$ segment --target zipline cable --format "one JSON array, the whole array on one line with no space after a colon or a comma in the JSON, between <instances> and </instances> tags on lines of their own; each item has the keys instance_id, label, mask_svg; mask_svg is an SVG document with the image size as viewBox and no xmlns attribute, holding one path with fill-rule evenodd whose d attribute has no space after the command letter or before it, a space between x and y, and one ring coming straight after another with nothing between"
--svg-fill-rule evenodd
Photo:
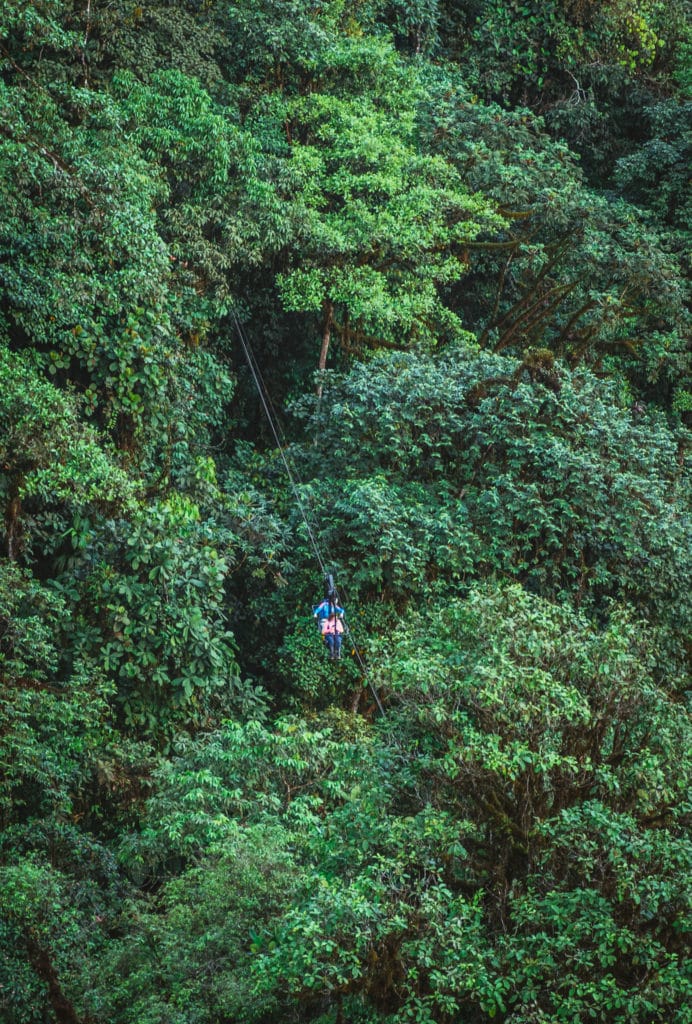
<instances>
[{"instance_id":1,"label":"zipline cable","mask_svg":"<svg viewBox=\"0 0 692 1024\"><path fill-rule=\"evenodd\" d=\"M308 534L309 539L322 573L326 576L326 568L307 516L297 485L296 480L285 455L281 439L270 408L271 399L267 390L263 385L260 372L252 355L250 345L245 336L235 311L233 311L233 317L242 348L273 435L282 461Z\"/></svg>"},{"instance_id":2,"label":"zipline cable","mask_svg":"<svg viewBox=\"0 0 692 1024\"><path fill-rule=\"evenodd\" d=\"M284 449L288 449L288 442L280 420L255 355L241 325L238 321L236 316L236 327L245 344L246 354L246 360L249 354L249 356L257 378L260 382L261 390L264 395L271 410L273 418L273 424L281 439L281 445ZM293 468L296 478L298 475Z\"/></svg>"},{"instance_id":3,"label":"zipline cable","mask_svg":"<svg viewBox=\"0 0 692 1024\"><path fill-rule=\"evenodd\" d=\"M250 344L244 332L235 310L232 315L240 342L257 391L294 495L314 553L323 575L327 576L326 566L309 521L304 504L298 489L299 476L296 470L291 468L285 454L284 449L287 445L285 436L279 422L270 396ZM354 637L349 623L344 615L344 622L357 660L364 677L372 693L381 715L385 717L385 712L376 689L370 678L368 670ZM338 599L338 589L336 595Z\"/></svg>"},{"instance_id":4,"label":"zipline cable","mask_svg":"<svg viewBox=\"0 0 692 1024\"><path fill-rule=\"evenodd\" d=\"M344 614L344 621L346 625L347 635L350 639L355 654L364 678L367 682L380 712L384 718L385 712L376 689L370 678L369 672L365 664L360 651L355 640L352 635L351 627Z\"/></svg>"}]
</instances>

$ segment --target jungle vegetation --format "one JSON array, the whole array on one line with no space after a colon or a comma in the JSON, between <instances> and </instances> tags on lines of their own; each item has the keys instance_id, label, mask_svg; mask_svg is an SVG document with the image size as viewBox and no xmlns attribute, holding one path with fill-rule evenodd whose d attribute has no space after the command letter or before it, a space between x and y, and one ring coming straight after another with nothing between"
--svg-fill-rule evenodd
<instances>
[{"instance_id":1,"label":"jungle vegetation","mask_svg":"<svg viewBox=\"0 0 692 1024\"><path fill-rule=\"evenodd\" d=\"M0 1008L2 1024L690 1024L692 1020L690 774L690 450L691 24L685 0L0 0ZM351 631L341 662L329 663L311 617L323 587L315 546L343 589ZM240 339L255 357L280 434L271 433Z\"/></svg>"}]
</instances>

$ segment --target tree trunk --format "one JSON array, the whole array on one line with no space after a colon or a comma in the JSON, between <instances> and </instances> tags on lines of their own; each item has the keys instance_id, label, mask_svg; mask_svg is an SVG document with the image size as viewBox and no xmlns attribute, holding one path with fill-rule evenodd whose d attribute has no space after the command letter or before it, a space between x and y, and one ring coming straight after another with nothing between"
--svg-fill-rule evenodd
<instances>
[{"instance_id":1,"label":"tree trunk","mask_svg":"<svg viewBox=\"0 0 692 1024\"><path fill-rule=\"evenodd\" d=\"M42 948L30 932L26 929L24 934L30 962L37 975L48 987L48 999L57 1024L86 1024L77 1013L73 1005L65 995L58 979L57 974L47 951Z\"/></svg>"},{"instance_id":2,"label":"tree trunk","mask_svg":"<svg viewBox=\"0 0 692 1024\"><path fill-rule=\"evenodd\" d=\"M329 300L325 300L323 308L324 312L322 342L318 366L319 371L325 371L330 341L333 310L333 305ZM322 383L320 379L317 386L317 395L320 399L322 395Z\"/></svg>"}]
</instances>

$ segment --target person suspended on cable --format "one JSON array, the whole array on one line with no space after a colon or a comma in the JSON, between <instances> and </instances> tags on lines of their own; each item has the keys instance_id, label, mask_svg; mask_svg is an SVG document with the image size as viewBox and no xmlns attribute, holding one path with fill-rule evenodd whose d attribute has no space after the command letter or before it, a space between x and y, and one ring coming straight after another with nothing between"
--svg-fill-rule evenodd
<instances>
[{"instance_id":1,"label":"person suspended on cable","mask_svg":"<svg viewBox=\"0 0 692 1024\"><path fill-rule=\"evenodd\" d=\"M321 632L329 651L330 658L333 660L340 659L341 653L342 635L344 631L343 614L343 609L338 609L338 611L334 611L318 620ZM338 606L332 606L332 608L338 608ZM340 610L341 615L337 614Z\"/></svg>"},{"instance_id":2,"label":"person suspended on cable","mask_svg":"<svg viewBox=\"0 0 692 1024\"><path fill-rule=\"evenodd\" d=\"M344 631L344 625L343 621L344 609L338 604L338 596L332 575L328 573L325 577L325 598L317 607L313 609L313 613L332 658L340 658L342 635Z\"/></svg>"}]
</instances>

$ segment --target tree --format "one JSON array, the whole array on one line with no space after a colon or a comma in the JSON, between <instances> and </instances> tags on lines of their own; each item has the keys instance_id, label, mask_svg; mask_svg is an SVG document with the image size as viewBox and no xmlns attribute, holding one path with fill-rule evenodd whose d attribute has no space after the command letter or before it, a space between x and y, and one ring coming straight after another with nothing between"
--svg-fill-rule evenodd
<instances>
[{"instance_id":1,"label":"tree","mask_svg":"<svg viewBox=\"0 0 692 1024\"><path fill-rule=\"evenodd\" d=\"M346 353L359 352L365 347L405 347L467 337L460 317L442 301L443 290L462 279L467 269L468 251L480 236L495 233L505 222L481 196L466 189L451 164L421 152L417 140L415 109L421 95L415 77L400 70L389 47L348 42L335 47L309 95L288 101L282 114L287 126L288 187L293 195L290 215L295 227L288 269L277 279L283 303L288 309L319 314L322 343L318 369L324 370L332 331L336 332ZM343 73L349 77L368 62L367 95L344 94ZM339 70L339 86L325 87Z\"/></svg>"},{"instance_id":2,"label":"tree","mask_svg":"<svg viewBox=\"0 0 692 1024\"><path fill-rule=\"evenodd\" d=\"M428 95L421 120L431 148L453 162L466 186L493 198L509 223L502 245L471 252L471 260L463 291L457 289L451 301L477 333L481 344L497 351L520 351L529 345L549 348L575 365L582 361L612 375L622 373L634 388L668 406L675 385L686 387L689 373L687 294L680 265L681 240L611 191L607 194L586 182L573 153L562 143L547 136L545 122L524 109L508 111L498 106L480 104L456 72L436 70L428 73ZM623 160L622 177L646 160L646 146L639 155ZM627 194L637 200L641 194L631 189Z\"/></svg>"}]
</instances>

